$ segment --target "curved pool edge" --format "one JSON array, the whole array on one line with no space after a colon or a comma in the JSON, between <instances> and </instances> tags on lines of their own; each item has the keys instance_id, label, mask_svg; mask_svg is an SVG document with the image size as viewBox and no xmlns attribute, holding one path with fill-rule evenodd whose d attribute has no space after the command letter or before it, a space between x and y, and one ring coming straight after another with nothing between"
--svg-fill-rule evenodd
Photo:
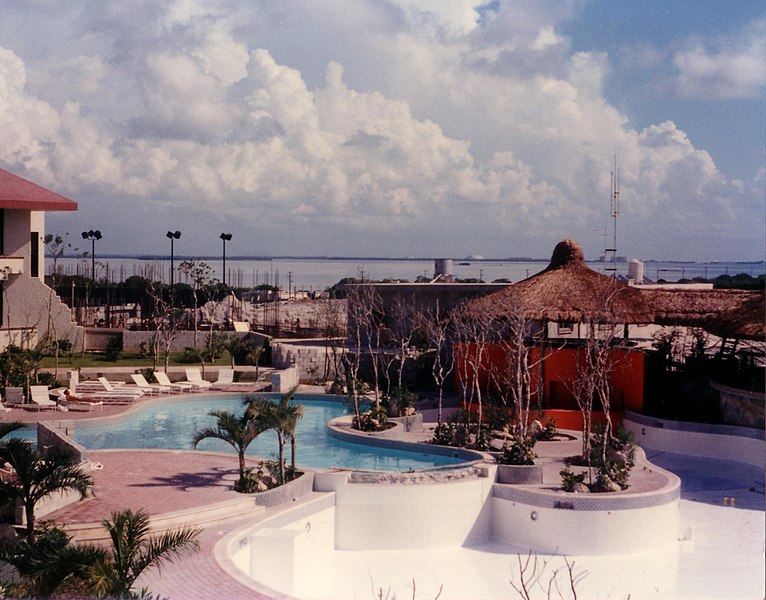
<instances>
[{"instance_id":1,"label":"curved pool edge","mask_svg":"<svg viewBox=\"0 0 766 600\"><path fill-rule=\"evenodd\" d=\"M330 420L325 426L328 434L336 439L356 444L377 447L457 458L462 461L456 463L434 468L439 469L450 469L486 461L489 455L479 451L433 444L427 442L403 439L406 433L400 423L395 423L394 427L382 432L365 432L352 429L351 424L352 416L347 415Z\"/></svg>"}]
</instances>

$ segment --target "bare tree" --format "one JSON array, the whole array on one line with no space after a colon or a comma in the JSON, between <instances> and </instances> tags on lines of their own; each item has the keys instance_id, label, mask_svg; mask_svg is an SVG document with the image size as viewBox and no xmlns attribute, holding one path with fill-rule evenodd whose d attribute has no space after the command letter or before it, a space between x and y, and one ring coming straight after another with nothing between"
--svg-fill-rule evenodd
<instances>
[{"instance_id":1,"label":"bare tree","mask_svg":"<svg viewBox=\"0 0 766 600\"><path fill-rule=\"evenodd\" d=\"M212 270L210 266L203 262L202 263L194 259L182 261L177 269L182 273L191 281L193 304L193 318L194 346L197 347L198 337L198 316L199 296L200 290L208 286L212 283L210 276Z\"/></svg>"},{"instance_id":2,"label":"bare tree","mask_svg":"<svg viewBox=\"0 0 766 600\"><path fill-rule=\"evenodd\" d=\"M359 374L362 357L362 348L364 343L370 317L370 309L368 300L369 286L361 285L352 285L347 287L348 326L350 347L342 354L341 359L345 374L347 390L353 406L355 422L359 422L360 412L360 385Z\"/></svg>"},{"instance_id":3,"label":"bare tree","mask_svg":"<svg viewBox=\"0 0 766 600\"><path fill-rule=\"evenodd\" d=\"M172 345L177 335L178 311L172 302L164 297L164 287L160 282L147 281L146 292L152 300L152 314L151 321L155 333L152 340L153 366L156 370L160 352L160 341L162 340L164 347L164 369L167 373Z\"/></svg>"},{"instance_id":4,"label":"bare tree","mask_svg":"<svg viewBox=\"0 0 766 600\"><path fill-rule=\"evenodd\" d=\"M338 340L345 332L344 320L341 314L339 301L328 299L328 302L323 302L320 312L320 325L322 330L325 347L325 356L323 377L325 381L331 378L334 379L338 376L340 365L340 353Z\"/></svg>"},{"instance_id":5,"label":"bare tree","mask_svg":"<svg viewBox=\"0 0 766 600\"><path fill-rule=\"evenodd\" d=\"M603 309L586 313L581 320L586 335L577 355L577 376L573 384L573 392L583 417L583 456L591 467L593 420L594 405L603 412L605 422L603 436L603 444L599 451L601 455L601 464L605 464L609 440L612 436L611 406L612 386L612 375L623 340L618 334L620 326L615 323L614 301L619 289L611 281L604 283L604 289L600 295L604 300Z\"/></svg>"},{"instance_id":6,"label":"bare tree","mask_svg":"<svg viewBox=\"0 0 766 600\"><path fill-rule=\"evenodd\" d=\"M470 401L476 400L477 408L477 442L482 438L483 418L483 387L487 379L487 353L489 346L497 340L496 321L493 315L486 311L475 308L469 304L461 304L453 313L453 317L460 341L461 349L458 365L462 370L461 375L467 378L467 385L471 392Z\"/></svg>"},{"instance_id":7,"label":"bare tree","mask_svg":"<svg viewBox=\"0 0 766 600\"><path fill-rule=\"evenodd\" d=\"M387 318L388 327L385 333L386 339L386 345L389 349L386 361L387 378L389 383L387 395L392 398L390 383L392 379L391 369L396 364L396 402L401 409L404 398L404 372L407 362L413 355L411 348L414 333L415 313L414 304L406 302L402 297L397 296L393 302Z\"/></svg>"},{"instance_id":8,"label":"bare tree","mask_svg":"<svg viewBox=\"0 0 766 600\"><path fill-rule=\"evenodd\" d=\"M420 313L419 320L426 334L429 346L428 352L433 354L433 360L431 364L431 370L433 378L438 390L437 424L441 426L443 419L443 393L445 382L454 369L454 356L449 337L451 330L449 318L442 314L438 300L433 310L425 310Z\"/></svg>"},{"instance_id":9,"label":"bare tree","mask_svg":"<svg viewBox=\"0 0 766 600\"><path fill-rule=\"evenodd\" d=\"M588 571L575 570L575 561L570 561L567 557L563 557L564 566L553 568L551 559L546 560L541 559L530 551L525 558L517 553L517 560L518 566L509 583L514 590L522 600L532 600L538 598L544 598L548 600L577 600L577 586L587 577Z\"/></svg>"}]
</instances>

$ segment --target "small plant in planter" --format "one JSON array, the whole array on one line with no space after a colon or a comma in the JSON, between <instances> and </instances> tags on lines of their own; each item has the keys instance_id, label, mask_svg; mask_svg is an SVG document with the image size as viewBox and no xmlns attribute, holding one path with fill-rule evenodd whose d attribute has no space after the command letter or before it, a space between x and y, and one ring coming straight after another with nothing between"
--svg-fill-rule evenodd
<instances>
[{"instance_id":1,"label":"small plant in planter","mask_svg":"<svg viewBox=\"0 0 766 600\"><path fill-rule=\"evenodd\" d=\"M451 446L455 435L455 427L454 423L441 422L434 428L434 434L431 443L437 445Z\"/></svg>"},{"instance_id":2,"label":"small plant in planter","mask_svg":"<svg viewBox=\"0 0 766 600\"><path fill-rule=\"evenodd\" d=\"M557 439L558 433L556 422L554 419L548 419L540 432L536 438L540 441L551 441Z\"/></svg>"},{"instance_id":3,"label":"small plant in planter","mask_svg":"<svg viewBox=\"0 0 766 600\"><path fill-rule=\"evenodd\" d=\"M566 463L564 469L560 473L562 480L562 489L567 492L574 492L582 486L585 486L584 482L587 475L585 472L577 473L572 472L570 463Z\"/></svg>"},{"instance_id":4,"label":"small plant in planter","mask_svg":"<svg viewBox=\"0 0 766 600\"><path fill-rule=\"evenodd\" d=\"M388 418L386 410L383 408L378 409L372 408L371 410L360 414L358 418L354 417L352 424L353 428L361 431L374 432L385 430L387 427L387 420Z\"/></svg>"},{"instance_id":5,"label":"small plant in planter","mask_svg":"<svg viewBox=\"0 0 766 600\"><path fill-rule=\"evenodd\" d=\"M499 464L510 465L534 465L534 459L538 457L533 450L536 443L536 437L528 436L515 435L510 444L504 444L502 453L498 460Z\"/></svg>"},{"instance_id":6,"label":"small plant in planter","mask_svg":"<svg viewBox=\"0 0 766 600\"><path fill-rule=\"evenodd\" d=\"M593 436L591 459L593 465L598 471L598 477L593 487L593 491L618 491L614 484L623 490L629 488L628 481L630 473L635 464L635 446L632 433L620 425L615 436L611 436L605 442L603 431L595 432ZM606 443L605 459L601 451Z\"/></svg>"}]
</instances>

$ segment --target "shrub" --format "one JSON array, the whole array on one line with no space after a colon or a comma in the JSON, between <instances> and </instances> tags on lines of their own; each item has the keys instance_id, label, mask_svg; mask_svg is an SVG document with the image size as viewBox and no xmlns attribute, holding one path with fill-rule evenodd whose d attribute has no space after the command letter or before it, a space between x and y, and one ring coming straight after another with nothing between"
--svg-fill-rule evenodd
<instances>
[{"instance_id":1,"label":"shrub","mask_svg":"<svg viewBox=\"0 0 766 600\"><path fill-rule=\"evenodd\" d=\"M540 441L551 441L555 439L558 433L557 427L555 419L548 419L545 424L541 432L538 434L537 439Z\"/></svg>"},{"instance_id":2,"label":"shrub","mask_svg":"<svg viewBox=\"0 0 766 600\"><path fill-rule=\"evenodd\" d=\"M357 430L370 432L381 431L385 429L387 424L387 414L384 408L376 409L374 408L369 411L360 414L358 418L354 417L352 426Z\"/></svg>"},{"instance_id":3,"label":"shrub","mask_svg":"<svg viewBox=\"0 0 766 600\"><path fill-rule=\"evenodd\" d=\"M603 427L592 435L591 463L598 471L598 476L594 491L607 491L609 481L616 483L623 489L627 489L630 472L635 464L635 447L633 434L621 425L617 428L616 434L605 441ZM606 443L606 460L603 460L602 450Z\"/></svg>"},{"instance_id":4,"label":"shrub","mask_svg":"<svg viewBox=\"0 0 766 600\"><path fill-rule=\"evenodd\" d=\"M533 450L537 439L531 436L526 436L514 435L510 444L504 444L502 454L498 460L499 464L512 465L534 465L534 459L538 457Z\"/></svg>"},{"instance_id":5,"label":"shrub","mask_svg":"<svg viewBox=\"0 0 766 600\"><path fill-rule=\"evenodd\" d=\"M583 484L587 475L585 472L579 473L575 473L571 471L571 465L567 463L564 468L560 473L562 480L562 489L567 492L574 492L575 484Z\"/></svg>"},{"instance_id":6,"label":"shrub","mask_svg":"<svg viewBox=\"0 0 766 600\"><path fill-rule=\"evenodd\" d=\"M104 357L106 361L111 362L116 362L120 357L121 353L123 349L123 343L121 337L117 336L114 337L110 337L106 344Z\"/></svg>"}]
</instances>

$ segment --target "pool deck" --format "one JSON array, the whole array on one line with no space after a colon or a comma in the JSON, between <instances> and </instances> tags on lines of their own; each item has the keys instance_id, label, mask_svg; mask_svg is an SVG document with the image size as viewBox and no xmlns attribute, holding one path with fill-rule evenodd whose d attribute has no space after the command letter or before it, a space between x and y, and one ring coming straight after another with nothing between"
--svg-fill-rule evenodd
<instances>
[{"instance_id":1,"label":"pool deck","mask_svg":"<svg viewBox=\"0 0 766 600\"><path fill-rule=\"evenodd\" d=\"M44 517L63 523L97 523L109 517L113 511L129 508L134 510L143 509L155 518L170 513L193 511L201 507L242 498L231 487L237 471L236 456L199 452L148 450L101 450L89 452L90 460L101 464L102 468L94 471L94 495ZM204 527L199 538L201 549L197 554L164 566L161 572L153 568L138 579L137 588L146 587L156 595L174 600L228 599L226 600L287 598L278 594L265 595L246 586L230 576L218 563L215 556L215 545L227 535L284 509L276 508L254 508L252 513L230 515ZM3 420L23 420L29 422L53 420L89 419L121 413L141 404L140 400L129 406L111 406L89 412L56 413L15 410L3 416ZM754 493L746 488L737 491L740 507L763 512L763 491ZM719 489L703 499L691 489L683 496L704 504L719 504L718 496L735 495L726 489ZM571 455L571 445L565 442L553 450L555 455ZM634 493L642 484L643 477L637 474L631 481ZM301 392L311 393L321 390L302 387ZM424 436L413 432L413 439Z\"/></svg>"}]
</instances>

